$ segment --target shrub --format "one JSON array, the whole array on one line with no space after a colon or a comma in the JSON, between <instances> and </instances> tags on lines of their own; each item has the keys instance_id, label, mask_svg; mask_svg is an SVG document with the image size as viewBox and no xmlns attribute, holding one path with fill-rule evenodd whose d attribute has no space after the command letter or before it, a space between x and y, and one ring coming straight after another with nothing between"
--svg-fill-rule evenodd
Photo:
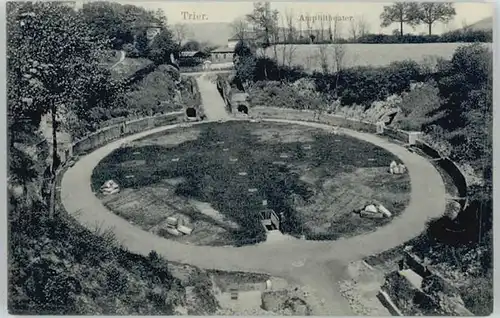
<instances>
[{"instance_id":1,"label":"shrub","mask_svg":"<svg viewBox=\"0 0 500 318\"><path fill-rule=\"evenodd\" d=\"M430 82L420 85L409 92L407 92L402 94L402 100L400 104L401 112L394 120L393 125L404 130L417 131L421 131L424 126L434 121L443 114L437 112L440 107L439 91L434 82Z\"/></svg>"}]
</instances>

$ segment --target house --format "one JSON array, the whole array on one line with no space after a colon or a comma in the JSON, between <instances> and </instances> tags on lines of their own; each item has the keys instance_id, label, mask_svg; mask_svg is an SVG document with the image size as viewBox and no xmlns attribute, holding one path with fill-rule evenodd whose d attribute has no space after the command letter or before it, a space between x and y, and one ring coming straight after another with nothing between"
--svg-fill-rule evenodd
<instances>
[{"instance_id":1,"label":"house","mask_svg":"<svg viewBox=\"0 0 500 318\"><path fill-rule=\"evenodd\" d=\"M233 48L226 46L222 47L220 47L210 52L211 56L211 61L214 63L232 62L233 60L234 50L234 46Z\"/></svg>"},{"instance_id":2,"label":"house","mask_svg":"<svg viewBox=\"0 0 500 318\"><path fill-rule=\"evenodd\" d=\"M233 50L234 52L234 49L239 41L243 40L243 41L247 40L248 41L255 41L259 39L260 37L256 31L244 31L234 35L232 37L228 39L228 42L227 47Z\"/></svg>"},{"instance_id":3,"label":"house","mask_svg":"<svg viewBox=\"0 0 500 318\"><path fill-rule=\"evenodd\" d=\"M183 51L178 54L178 58L177 61L180 67L181 66L196 66L201 64L211 55L201 51Z\"/></svg>"},{"instance_id":4,"label":"house","mask_svg":"<svg viewBox=\"0 0 500 318\"><path fill-rule=\"evenodd\" d=\"M161 25L160 25L156 23L143 24L139 23L140 24L136 24L132 27L136 30L145 30L146 32L146 36L149 42L150 42L160 33L162 29Z\"/></svg>"}]
</instances>

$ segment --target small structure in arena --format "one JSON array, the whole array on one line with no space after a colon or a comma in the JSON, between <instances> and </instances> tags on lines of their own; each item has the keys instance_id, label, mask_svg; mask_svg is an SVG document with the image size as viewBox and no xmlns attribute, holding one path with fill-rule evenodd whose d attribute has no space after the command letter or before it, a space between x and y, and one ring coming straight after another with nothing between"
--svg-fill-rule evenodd
<instances>
[{"instance_id":1,"label":"small structure in arena","mask_svg":"<svg viewBox=\"0 0 500 318\"><path fill-rule=\"evenodd\" d=\"M386 122L381 121L376 123L376 133L378 134L382 134L384 133L385 123Z\"/></svg>"},{"instance_id":2,"label":"small structure in arena","mask_svg":"<svg viewBox=\"0 0 500 318\"><path fill-rule=\"evenodd\" d=\"M120 190L119 186L116 182L112 180L107 180L100 189L103 194L108 195L114 194L119 192Z\"/></svg>"},{"instance_id":3,"label":"small structure in arena","mask_svg":"<svg viewBox=\"0 0 500 318\"><path fill-rule=\"evenodd\" d=\"M417 141L422 134L421 132L408 132L408 144L411 145L415 145Z\"/></svg>"},{"instance_id":4,"label":"small structure in arena","mask_svg":"<svg viewBox=\"0 0 500 318\"><path fill-rule=\"evenodd\" d=\"M399 164L394 161L392 161L389 166L389 172L392 174L401 174L405 173L407 169L405 165L401 163L399 163Z\"/></svg>"},{"instance_id":5,"label":"small structure in arena","mask_svg":"<svg viewBox=\"0 0 500 318\"><path fill-rule=\"evenodd\" d=\"M394 161L392 161L389 166L389 171L391 174L395 174L397 169L398 169L398 164Z\"/></svg>"},{"instance_id":6,"label":"small structure in arena","mask_svg":"<svg viewBox=\"0 0 500 318\"><path fill-rule=\"evenodd\" d=\"M194 230L184 225L178 225L177 230L181 233L186 235L190 235L192 232Z\"/></svg>"},{"instance_id":7,"label":"small structure in arena","mask_svg":"<svg viewBox=\"0 0 500 318\"><path fill-rule=\"evenodd\" d=\"M386 208L383 205L379 204L368 204L358 211L361 217L375 219L388 218L392 217L392 213Z\"/></svg>"}]
</instances>

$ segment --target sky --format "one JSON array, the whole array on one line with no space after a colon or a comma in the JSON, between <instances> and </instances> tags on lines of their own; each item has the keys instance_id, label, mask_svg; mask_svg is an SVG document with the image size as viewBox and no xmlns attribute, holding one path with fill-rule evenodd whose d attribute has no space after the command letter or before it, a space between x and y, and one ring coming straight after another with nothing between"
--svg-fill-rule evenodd
<instances>
[{"instance_id":1,"label":"sky","mask_svg":"<svg viewBox=\"0 0 500 318\"><path fill-rule=\"evenodd\" d=\"M214 1L200 0L198 1L115 1L124 4L132 4L149 9L162 9L167 17L169 24L182 23L227 22L232 22L237 18L251 12L253 7L253 2L221 1ZM386 28L380 27L380 21L379 17L385 5L389 5L393 3L371 2L318 2L314 1L302 2L285 2L277 1L271 3L271 8L283 13L292 12L298 21L301 16L329 15L334 16L338 15L344 18L345 29L349 28L349 19L363 19L369 27L369 32L378 33L390 33L399 26L394 24ZM454 19L446 25L439 23L433 24L433 33L437 34L462 27L466 24L470 24L480 20L494 15L494 7L492 3L458 2L454 4L457 13ZM406 26L408 32L419 34L427 31L426 26L420 26L414 30ZM303 25L305 29L305 21Z\"/></svg>"}]
</instances>

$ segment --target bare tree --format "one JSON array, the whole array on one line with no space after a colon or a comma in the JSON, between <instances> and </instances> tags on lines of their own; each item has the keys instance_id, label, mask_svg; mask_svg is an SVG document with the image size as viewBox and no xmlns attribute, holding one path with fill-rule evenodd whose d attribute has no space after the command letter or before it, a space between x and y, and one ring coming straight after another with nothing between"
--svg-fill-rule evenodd
<instances>
[{"instance_id":1,"label":"bare tree","mask_svg":"<svg viewBox=\"0 0 500 318\"><path fill-rule=\"evenodd\" d=\"M324 19L320 19L319 22L318 38L319 38L321 42L324 42L324 35L325 23Z\"/></svg>"},{"instance_id":2,"label":"bare tree","mask_svg":"<svg viewBox=\"0 0 500 318\"><path fill-rule=\"evenodd\" d=\"M337 72L342 71L345 54L345 46L339 41L341 41L341 37L342 31L341 24L338 18L336 17L333 22L333 57L335 64L335 72Z\"/></svg>"},{"instance_id":3,"label":"bare tree","mask_svg":"<svg viewBox=\"0 0 500 318\"><path fill-rule=\"evenodd\" d=\"M307 35L309 39L310 43L314 42L314 35L312 33L312 23L311 18L309 13L306 13L305 19L306 21Z\"/></svg>"},{"instance_id":4,"label":"bare tree","mask_svg":"<svg viewBox=\"0 0 500 318\"><path fill-rule=\"evenodd\" d=\"M245 35L246 35L250 28L249 24L247 20L242 18L238 18L233 21L230 25L232 31L235 36L241 41L245 39Z\"/></svg>"},{"instance_id":5,"label":"bare tree","mask_svg":"<svg viewBox=\"0 0 500 318\"><path fill-rule=\"evenodd\" d=\"M290 67L293 63L293 56L295 52L296 48L294 41L294 37L295 31L294 24L293 11L289 11L287 10L284 17L281 17L281 23L282 27L280 28L282 33L283 42L281 47L282 51L282 65L286 65Z\"/></svg>"},{"instance_id":6,"label":"bare tree","mask_svg":"<svg viewBox=\"0 0 500 318\"><path fill-rule=\"evenodd\" d=\"M174 36L175 39L179 47L181 46L183 41L186 40L190 33L187 25L182 23L178 23L173 26Z\"/></svg>"},{"instance_id":7,"label":"bare tree","mask_svg":"<svg viewBox=\"0 0 500 318\"><path fill-rule=\"evenodd\" d=\"M333 40L333 58L336 76L334 95L336 97L338 93L338 85L340 74L344 66L344 60L346 52L344 44L340 41L342 32L341 25L339 19L335 18L333 22L333 28L332 32Z\"/></svg>"},{"instance_id":8,"label":"bare tree","mask_svg":"<svg viewBox=\"0 0 500 318\"><path fill-rule=\"evenodd\" d=\"M254 29L260 33L259 36L263 38L262 46L267 47L271 45L271 38L276 34L276 30L278 15L278 10L271 10L270 2L255 2L253 12L246 15L247 20L254 28Z\"/></svg>"},{"instance_id":9,"label":"bare tree","mask_svg":"<svg viewBox=\"0 0 500 318\"><path fill-rule=\"evenodd\" d=\"M298 21L298 39L301 40L302 40L303 36L303 16L302 14Z\"/></svg>"},{"instance_id":10,"label":"bare tree","mask_svg":"<svg viewBox=\"0 0 500 318\"><path fill-rule=\"evenodd\" d=\"M360 37L362 37L366 35L368 33L369 29L369 25L367 21L365 19L363 15L359 16L357 21L358 27L358 33Z\"/></svg>"},{"instance_id":11,"label":"bare tree","mask_svg":"<svg viewBox=\"0 0 500 318\"><path fill-rule=\"evenodd\" d=\"M286 40L288 43L292 43L295 42L296 38L296 29L294 26L294 13L292 10L288 11L288 9L285 15L287 32L287 36Z\"/></svg>"},{"instance_id":12,"label":"bare tree","mask_svg":"<svg viewBox=\"0 0 500 318\"><path fill-rule=\"evenodd\" d=\"M349 31L352 39L356 41L359 37L363 37L367 32L368 30L368 25L366 21L362 15L361 15L349 21Z\"/></svg>"},{"instance_id":13,"label":"bare tree","mask_svg":"<svg viewBox=\"0 0 500 318\"><path fill-rule=\"evenodd\" d=\"M330 69L330 66L328 58L328 48L329 44L327 43L320 43L318 47L318 57L320 64L321 69L324 74L329 73Z\"/></svg>"}]
</instances>

